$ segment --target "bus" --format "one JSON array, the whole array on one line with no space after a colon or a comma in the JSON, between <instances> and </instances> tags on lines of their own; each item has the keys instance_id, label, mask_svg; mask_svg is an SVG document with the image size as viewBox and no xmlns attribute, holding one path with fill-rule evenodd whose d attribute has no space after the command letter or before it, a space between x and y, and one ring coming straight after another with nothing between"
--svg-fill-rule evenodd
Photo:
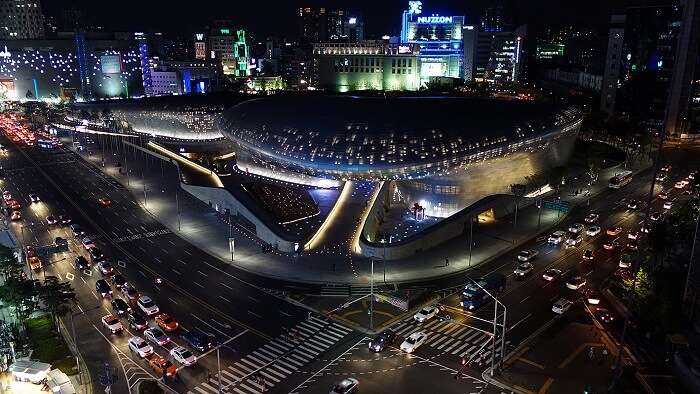
<instances>
[{"instance_id":1,"label":"bus","mask_svg":"<svg viewBox=\"0 0 700 394\"><path fill-rule=\"evenodd\" d=\"M632 175L633 175L632 171L623 171L612 177L609 181L609 187L614 189L618 189L628 184L632 181Z\"/></svg>"}]
</instances>

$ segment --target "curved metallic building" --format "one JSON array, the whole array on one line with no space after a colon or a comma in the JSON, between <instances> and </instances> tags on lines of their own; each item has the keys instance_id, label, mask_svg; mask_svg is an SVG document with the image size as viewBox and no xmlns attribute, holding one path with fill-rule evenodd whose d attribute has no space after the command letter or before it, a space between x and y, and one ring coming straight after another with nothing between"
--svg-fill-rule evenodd
<instances>
[{"instance_id":1,"label":"curved metallic building","mask_svg":"<svg viewBox=\"0 0 700 394\"><path fill-rule=\"evenodd\" d=\"M506 192L510 184L523 182L523 177L563 163L570 155L582 118L581 112L572 107L559 108L547 103L510 100L452 97L375 98L344 96L323 96L291 97L279 96L246 101L226 110L219 121L220 131L235 143L239 169L262 168L268 173L284 175L299 174L301 180L310 178L395 180L404 200L422 204L430 216L447 217L485 196Z\"/></svg>"}]
</instances>

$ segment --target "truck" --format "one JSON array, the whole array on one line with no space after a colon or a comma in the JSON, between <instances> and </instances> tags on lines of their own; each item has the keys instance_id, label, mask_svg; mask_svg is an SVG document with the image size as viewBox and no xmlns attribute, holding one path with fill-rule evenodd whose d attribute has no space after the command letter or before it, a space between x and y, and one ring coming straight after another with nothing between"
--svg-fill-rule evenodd
<instances>
[{"instance_id":1,"label":"truck","mask_svg":"<svg viewBox=\"0 0 700 394\"><path fill-rule=\"evenodd\" d=\"M506 276L499 272L494 272L478 279L474 282L467 284L462 292L460 304L464 309L473 310L478 308L489 301L491 298L486 291L494 295L499 294L506 288Z\"/></svg>"}]
</instances>

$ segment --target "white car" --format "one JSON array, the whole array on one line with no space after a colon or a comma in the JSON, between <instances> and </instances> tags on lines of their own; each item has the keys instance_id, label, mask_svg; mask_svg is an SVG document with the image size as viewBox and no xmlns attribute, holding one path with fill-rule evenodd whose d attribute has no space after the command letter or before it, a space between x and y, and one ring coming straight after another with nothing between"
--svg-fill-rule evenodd
<instances>
[{"instance_id":1,"label":"white car","mask_svg":"<svg viewBox=\"0 0 700 394\"><path fill-rule=\"evenodd\" d=\"M36 202L40 202L41 201L38 195L34 194L29 194L29 198L32 203Z\"/></svg>"},{"instance_id":2,"label":"white car","mask_svg":"<svg viewBox=\"0 0 700 394\"><path fill-rule=\"evenodd\" d=\"M414 315L414 320L418 322L418 323L422 323L431 319L436 316L439 312L439 308L433 305L434 306L429 306L425 307L418 312Z\"/></svg>"},{"instance_id":3,"label":"white car","mask_svg":"<svg viewBox=\"0 0 700 394\"><path fill-rule=\"evenodd\" d=\"M598 235L601 231L601 227L599 226L591 226L586 230L586 234L589 236L593 237Z\"/></svg>"},{"instance_id":4,"label":"white car","mask_svg":"<svg viewBox=\"0 0 700 394\"><path fill-rule=\"evenodd\" d=\"M686 185L681 181L674 183L674 187L677 189L683 189Z\"/></svg>"},{"instance_id":5,"label":"white car","mask_svg":"<svg viewBox=\"0 0 700 394\"><path fill-rule=\"evenodd\" d=\"M579 246L582 242L583 238L581 234L577 233L578 234L571 234L569 238L565 241L565 246L566 248L570 248Z\"/></svg>"},{"instance_id":6,"label":"white car","mask_svg":"<svg viewBox=\"0 0 700 394\"><path fill-rule=\"evenodd\" d=\"M571 278L566 282L566 287L569 289L573 290L577 290L581 288L586 285L586 281L585 278L579 276L575 276Z\"/></svg>"},{"instance_id":7,"label":"white car","mask_svg":"<svg viewBox=\"0 0 700 394\"><path fill-rule=\"evenodd\" d=\"M652 212L649 217L652 221L659 221L661 218L661 213L657 212ZM648 233L649 232L644 230L646 229L640 229L641 233L642 232Z\"/></svg>"},{"instance_id":8,"label":"white car","mask_svg":"<svg viewBox=\"0 0 700 394\"><path fill-rule=\"evenodd\" d=\"M527 262L535 258L539 253L539 251L532 249L528 249L530 250L524 250L519 253L517 257L519 261Z\"/></svg>"},{"instance_id":9,"label":"white car","mask_svg":"<svg viewBox=\"0 0 700 394\"><path fill-rule=\"evenodd\" d=\"M631 256L624 254L626 255L622 255L619 261L618 266L625 269L630 268L632 265L632 261Z\"/></svg>"},{"instance_id":10,"label":"white car","mask_svg":"<svg viewBox=\"0 0 700 394\"><path fill-rule=\"evenodd\" d=\"M579 223L575 223L569 227L569 232L576 234L583 231L584 229L584 225Z\"/></svg>"},{"instance_id":11,"label":"white car","mask_svg":"<svg viewBox=\"0 0 700 394\"><path fill-rule=\"evenodd\" d=\"M188 366L194 365L197 361L197 357L191 352L187 349L180 346L178 346L170 350L170 355L179 363L183 365Z\"/></svg>"},{"instance_id":12,"label":"white car","mask_svg":"<svg viewBox=\"0 0 700 394\"><path fill-rule=\"evenodd\" d=\"M661 182L665 181L667 176L666 173L660 173L656 176L656 180L660 182Z\"/></svg>"},{"instance_id":13,"label":"white car","mask_svg":"<svg viewBox=\"0 0 700 394\"><path fill-rule=\"evenodd\" d=\"M637 240L639 237L639 231L630 231L628 234L628 239L633 240Z\"/></svg>"},{"instance_id":14,"label":"white car","mask_svg":"<svg viewBox=\"0 0 700 394\"><path fill-rule=\"evenodd\" d=\"M144 337L149 341L153 343L157 344L161 346L165 346L171 342L171 340L161 329L157 327L152 327L154 328L149 328L144 331Z\"/></svg>"},{"instance_id":15,"label":"white car","mask_svg":"<svg viewBox=\"0 0 700 394\"><path fill-rule=\"evenodd\" d=\"M153 348L143 339L139 337L135 336L128 339L128 345L131 351L136 352L141 358L145 358L153 353Z\"/></svg>"},{"instance_id":16,"label":"white car","mask_svg":"<svg viewBox=\"0 0 700 394\"><path fill-rule=\"evenodd\" d=\"M119 319L113 315L109 315L103 316L101 319L104 327L105 326L112 334L115 334L123 331L123 327Z\"/></svg>"},{"instance_id":17,"label":"white car","mask_svg":"<svg viewBox=\"0 0 700 394\"><path fill-rule=\"evenodd\" d=\"M542 278L546 281L550 282L556 279L562 275L562 270L554 268L552 268L547 270L543 273Z\"/></svg>"},{"instance_id":18,"label":"white car","mask_svg":"<svg viewBox=\"0 0 700 394\"><path fill-rule=\"evenodd\" d=\"M560 231L556 231L550 235L548 239L548 243L556 245L561 244L564 240L566 236L566 232L559 230Z\"/></svg>"},{"instance_id":19,"label":"white car","mask_svg":"<svg viewBox=\"0 0 700 394\"><path fill-rule=\"evenodd\" d=\"M81 241L82 244L85 249L88 250L96 247L92 238L88 237L84 237Z\"/></svg>"},{"instance_id":20,"label":"white car","mask_svg":"<svg viewBox=\"0 0 700 394\"><path fill-rule=\"evenodd\" d=\"M552 310L554 313L561 314L565 313L571 307L573 303L566 299L562 298L557 301L556 301L552 307Z\"/></svg>"},{"instance_id":21,"label":"white car","mask_svg":"<svg viewBox=\"0 0 700 394\"><path fill-rule=\"evenodd\" d=\"M408 353L412 353L413 352L424 343L427 337L427 334L421 331L412 334L401 344L400 349Z\"/></svg>"},{"instance_id":22,"label":"white car","mask_svg":"<svg viewBox=\"0 0 700 394\"><path fill-rule=\"evenodd\" d=\"M48 225L52 225L57 223L58 221L54 216L50 215L46 217L46 221Z\"/></svg>"},{"instance_id":23,"label":"white car","mask_svg":"<svg viewBox=\"0 0 700 394\"><path fill-rule=\"evenodd\" d=\"M599 219L599 215L596 213L590 213L585 217L584 221L589 224L594 223Z\"/></svg>"},{"instance_id":24,"label":"white car","mask_svg":"<svg viewBox=\"0 0 700 394\"><path fill-rule=\"evenodd\" d=\"M668 198L668 194L667 193L662 191L662 192L659 193L658 196L659 199L666 200Z\"/></svg>"},{"instance_id":25,"label":"white car","mask_svg":"<svg viewBox=\"0 0 700 394\"><path fill-rule=\"evenodd\" d=\"M672 208L673 204L671 201L665 201L663 205L663 208L668 210Z\"/></svg>"},{"instance_id":26,"label":"white car","mask_svg":"<svg viewBox=\"0 0 700 394\"><path fill-rule=\"evenodd\" d=\"M149 316L157 315L160 311L159 308L153 301L150 297L146 296L142 296L138 299L137 303L139 307L143 312Z\"/></svg>"},{"instance_id":27,"label":"white car","mask_svg":"<svg viewBox=\"0 0 700 394\"><path fill-rule=\"evenodd\" d=\"M514 271L514 275L521 278L531 274L534 269L534 267L532 263L528 262L523 262L518 265Z\"/></svg>"}]
</instances>

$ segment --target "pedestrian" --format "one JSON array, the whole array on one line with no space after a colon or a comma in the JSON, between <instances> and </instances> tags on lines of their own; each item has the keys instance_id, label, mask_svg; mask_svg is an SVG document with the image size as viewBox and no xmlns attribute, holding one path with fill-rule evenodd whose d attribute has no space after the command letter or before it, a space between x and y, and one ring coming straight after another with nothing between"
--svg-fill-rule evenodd
<instances>
[{"instance_id":1,"label":"pedestrian","mask_svg":"<svg viewBox=\"0 0 700 394\"><path fill-rule=\"evenodd\" d=\"M589 348L588 357L589 361L592 361L594 359L595 351L594 353L594 349L592 346Z\"/></svg>"}]
</instances>

